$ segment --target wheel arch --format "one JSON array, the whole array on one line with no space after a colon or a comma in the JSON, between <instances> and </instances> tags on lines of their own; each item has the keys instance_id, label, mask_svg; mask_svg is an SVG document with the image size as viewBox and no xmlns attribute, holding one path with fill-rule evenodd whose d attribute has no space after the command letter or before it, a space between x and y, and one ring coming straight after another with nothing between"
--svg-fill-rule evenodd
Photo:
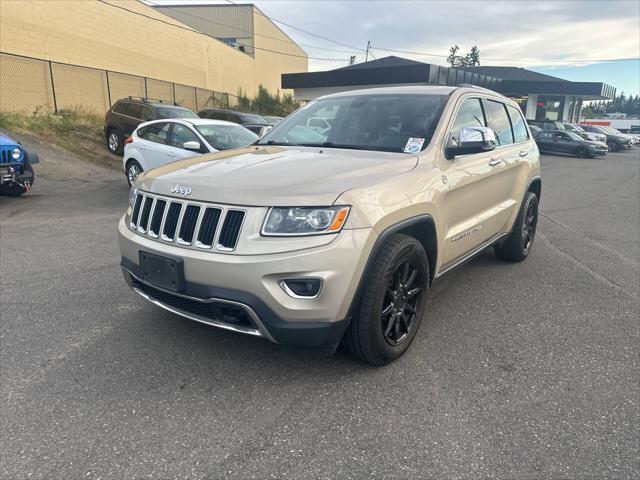
<instances>
[{"instance_id":1,"label":"wheel arch","mask_svg":"<svg viewBox=\"0 0 640 480\"><path fill-rule=\"evenodd\" d=\"M541 198L541 179L539 176L532 178L529 183L527 188L527 192L531 192L535 194L538 198L538 202L540 202Z\"/></svg>"},{"instance_id":2,"label":"wheel arch","mask_svg":"<svg viewBox=\"0 0 640 480\"><path fill-rule=\"evenodd\" d=\"M428 258L429 268L430 284L434 279L435 270L437 263L437 257L438 253L437 244L437 234L435 221L431 215L427 214L422 214L404 220L388 227L378 236L369 254L363 271L360 277L356 291L348 311L347 318L351 318L355 308L358 304L364 287L364 283L371 269L375 259L384 244L392 235L400 233L408 235L418 239L425 249Z\"/></svg>"}]
</instances>

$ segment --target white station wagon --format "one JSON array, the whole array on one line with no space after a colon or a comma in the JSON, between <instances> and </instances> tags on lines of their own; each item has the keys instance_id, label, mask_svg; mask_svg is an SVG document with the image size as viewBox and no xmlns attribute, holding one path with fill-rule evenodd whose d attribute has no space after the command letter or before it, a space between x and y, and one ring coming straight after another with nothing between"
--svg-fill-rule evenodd
<instances>
[{"instance_id":1,"label":"white station wagon","mask_svg":"<svg viewBox=\"0 0 640 480\"><path fill-rule=\"evenodd\" d=\"M130 137L125 140L123 166L129 185L132 185L137 176L142 172L155 168L177 160L201 154L248 146L258 140L258 136L240 125L228 121L188 118L190 119L165 119L152 121L140 124Z\"/></svg>"}]
</instances>

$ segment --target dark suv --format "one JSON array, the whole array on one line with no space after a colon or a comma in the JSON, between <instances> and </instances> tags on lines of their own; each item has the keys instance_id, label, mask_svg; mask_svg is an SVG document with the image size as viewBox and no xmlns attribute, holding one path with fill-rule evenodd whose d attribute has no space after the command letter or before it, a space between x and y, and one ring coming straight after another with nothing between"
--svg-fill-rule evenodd
<instances>
[{"instance_id":1,"label":"dark suv","mask_svg":"<svg viewBox=\"0 0 640 480\"><path fill-rule=\"evenodd\" d=\"M123 142L141 123L158 119L183 118L199 118L194 112L186 108L159 100L144 98L129 97L117 101L107 112L105 116L104 134L108 150L112 153L118 155L123 155Z\"/></svg>"},{"instance_id":2,"label":"dark suv","mask_svg":"<svg viewBox=\"0 0 640 480\"><path fill-rule=\"evenodd\" d=\"M255 114L239 112L230 110L218 109L205 109L198 112L198 116L201 118L211 119L227 121L239 124L243 126L259 136L264 135L272 125L266 119L259 115Z\"/></svg>"}]
</instances>

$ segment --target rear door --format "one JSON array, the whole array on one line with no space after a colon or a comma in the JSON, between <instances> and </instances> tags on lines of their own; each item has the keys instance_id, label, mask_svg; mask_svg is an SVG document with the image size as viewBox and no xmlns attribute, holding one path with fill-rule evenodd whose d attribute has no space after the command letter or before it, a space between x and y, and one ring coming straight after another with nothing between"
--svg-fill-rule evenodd
<instances>
[{"instance_id":1,"label":"rear door","mask_svg":"<svg viewBox=\"0 0 640 480\"><path fill-rule=\"evenodd\" d=\"M130 103L127 109L126 116L123 117L124 131L125 136L130 136L140 123L141 123L157 119L151 108L140 103Z\"/></svg>"},{"instance_id":2,"label":"rear door","mask_svg":"<svg viewBox=\"0 0 640 480\"><path fill-rule=\"evenodd\" d=\"M174 159L169 155L173 148L168 145L168 141L171 130L171 122L158 122L147 126L138 131L139 143L139 147L143 157L146 169L151 169L166 164Z\"/></svg>"}]
</instances>

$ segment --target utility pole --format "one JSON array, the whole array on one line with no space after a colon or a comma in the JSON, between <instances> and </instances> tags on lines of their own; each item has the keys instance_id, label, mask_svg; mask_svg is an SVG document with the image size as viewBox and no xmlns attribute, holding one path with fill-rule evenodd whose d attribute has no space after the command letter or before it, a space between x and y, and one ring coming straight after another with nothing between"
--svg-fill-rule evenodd
<instances>
[{"instance_id":1,"label":"utility pole","mask_svg":"<svg viewBox=\"0 0 640 480\"><path fill-rule=\"evenodd\" d=\"M365 62L369 61L368 60L369 52L371 48L371 41L368 41L366 51L366 55Z\"/></svg>"}]
</instances>

